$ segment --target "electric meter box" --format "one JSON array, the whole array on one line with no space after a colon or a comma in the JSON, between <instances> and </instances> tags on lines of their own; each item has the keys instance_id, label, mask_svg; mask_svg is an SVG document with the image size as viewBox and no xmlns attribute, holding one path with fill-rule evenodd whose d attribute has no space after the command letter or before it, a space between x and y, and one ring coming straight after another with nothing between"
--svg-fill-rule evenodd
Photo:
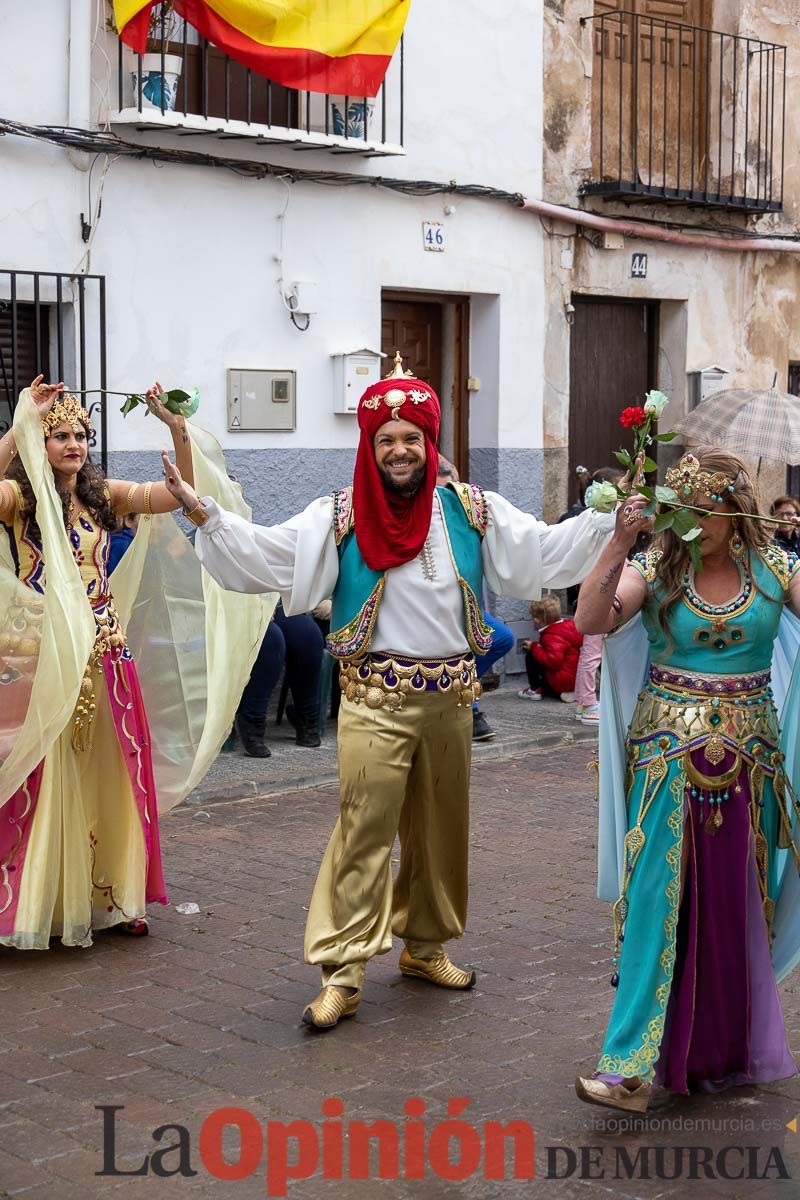
<instances>
[{"instance_id":1,"label":"electric meter box","mask_svg":"<svg viewBox=\"0 0 800 1200\"><path fill-rule=\"evenodd\" d=\"M228 369L228 431L294 431L296 427L296 372L291 370L246 369Z\"/></svg>"},{"instance_id":2,"label":"electric meter box","mask_svg":"<svg viewBox=\"0 0 800 1200\"><path fill-rule=\"evenodd\" d=\"M386 356L380 352L365 348L361 350L333 355L334 379L334 413L355 414L362 394L369 387L381 380L381 363Z\"/></svg>"}]
</instances>

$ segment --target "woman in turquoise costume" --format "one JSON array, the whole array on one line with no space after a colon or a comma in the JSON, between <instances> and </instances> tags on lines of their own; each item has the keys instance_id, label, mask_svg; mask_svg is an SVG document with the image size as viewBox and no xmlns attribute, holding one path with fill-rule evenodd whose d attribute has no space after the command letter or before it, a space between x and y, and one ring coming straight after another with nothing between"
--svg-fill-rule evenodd
<instances>
[{"instance_id":1,"label":"woman in turquoise costume","mask_svg":"<svg viewBox=\"0 0 800 1200\"><path fill-rule=\"evenodd\" d=\"M644 1111L655 1083L677 1093L767 1082L796 1074L775 984L800 960L800 893L796 794L800 794L800 737L796 715L781 732L778 712L798 713L800 673L794 669L800 637L800 559L771 543L768 531L758 520L755 489L741 461L722 451L705 449L685 455L666 477L684 502L706 511L698 516L701 569L694 573L689 545L668 528L657 534L650 549L626 561L639 531L648 525L642 496L631 497L618 512L614 536L582 588L575 621L583 633L608 633L601 697L599 895L614 902L614 1005L597 1071L575 1083L580 1099L625 1110Z\"/></svg>"}]
</instances>

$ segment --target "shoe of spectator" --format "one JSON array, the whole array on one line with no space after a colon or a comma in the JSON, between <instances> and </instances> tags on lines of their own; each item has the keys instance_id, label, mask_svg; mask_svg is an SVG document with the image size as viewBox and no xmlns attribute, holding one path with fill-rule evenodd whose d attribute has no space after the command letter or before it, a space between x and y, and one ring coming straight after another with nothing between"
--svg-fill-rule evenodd
<instances>
[{"instance_id":1,"label":"shoe of spectator","mask_svg":"<svg viewBox=\"0 0 800 1200\"><path fill-rule=\"evenodd\" d=\"M575 692L573 691L571 692L566 692L560 693L560 700L565 703L575 703Z\"/></svg>"},{"instance_id":2,"label":"shoe of spectator","mask_svg":"<svg viewBox=\"0 0 800 1200\"><path fill-rule=\"evenodd\" d=\"M500 685L500 678L495 671L489 670L480 679L483 693L498 689Z\"/></svg>"},{"instance_id":3,"label":"shoe of spectator","mask_svg":"<svg viewBox=\"0 0 800 1200\"><path fill-rule=\"evenodd\" d=\"M600 708L599 703L587 706L580 711L577 716L577 720L583 725L596 727L599 723L600 717Z\"/></svg>"},{"instance_id":4,"label":"shoe of spectator","mask_svg":"<svg viewBox=\"0 0 800 1200\"><path fill-rule=\"evenodd\" d=\"M295 740L297 745L306 748L318 748L321 744L321 740L317 730L317 717L299 717L292 704L287 704L285 714L288 720L295 730Z\"/></svg>"},{"instance_id":5,"label":"shoe of spectator","mask_svg":"<svg viewBox=\"0 0 800 1200\"><path fill-rule=\"evenodd\" d=\"M235 728L241 739L245 755L258 758L266 758L271 757L271 752L265 742L266 718L260 719L249 718L243 713L237 713L235 721Z\"/></svg>"},{"instance_id":6,"label":"shoe of spectator","mask_svg":"<svg viewBox=\"0 0 800 1200\"><path fill-rule=\"evenodd\" d=\"M237 740L237 736L235 727L232 727L221 748L221 753L232 753L235 749Z\"/></svg>"},{"instance_id":7,"label":"shoe of spectator","mask_svg":"<svg viewBox=\"0 0 800 1200\"><path fill-rule=\"evenodd\" d=\"M317 724L316 719L310 720L298 718L295 724L295 741L298 746L309 748L318 748L321 744L321 739L317 731Z\"/></svg>"},{"instance_id":8,"label":"shoe of spectator","mask_svg":"<svg viewBox=\"0 0 800 1200\"><path fill-rule=\"evenodd\" d=\"M496 734L489 724L484 714L478 709L473 709L473 722L472 741L481 741L490 740L494 738Z\"/></svg>"},{"instance_id":9,"label":"shoe of spectator","mask_svg":"<svg viewBox=\"0 0 800 1200\"><path fill-rule=\"evenodd\" d=\"M530 687L526 687L518 692L518 696L521 698L534 701L541 701L543 697L542 691L538 689L531 689Z\"/></svg>"}]
</instances>

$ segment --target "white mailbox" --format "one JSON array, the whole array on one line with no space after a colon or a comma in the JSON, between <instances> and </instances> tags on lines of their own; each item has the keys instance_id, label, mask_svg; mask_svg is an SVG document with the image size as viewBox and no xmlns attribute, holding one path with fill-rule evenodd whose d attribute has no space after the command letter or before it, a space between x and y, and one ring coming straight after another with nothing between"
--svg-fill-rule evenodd
<instances>
[{"instance_id":1,"label":"white mailbox","mask_svg":"<svg viewBox=\"0 0 800 1200\"><path fill-rule=\"evenodd\" d=\"M232 431L294 431L296 424L296 374L294 370L240 369L228 369L228 429Z\"/></svg>"},{"instance_id":2,"label":"white mailbox","mask_svg":"<svg viewBox=\"0 0 800 1200\"><path fill-rule=\"evenodd\" d=\"M379 351L363 348L355 351L333 355L334 383L334 412L356 414L358 402L365 389L381 380L381 362L387 356Z\"/></svg>"},{"instance_id":3,"label":"white mailbox","mask_svg":"<svg viewBox=\"0 0 800 1200\"><path fill-rule=\"evenodd\" d=\"M716 364L688 373L689 383L689 411L693 409L710 395L723 388L725 377L729 372L724 368Z\"/></svg>"}]
</instances>

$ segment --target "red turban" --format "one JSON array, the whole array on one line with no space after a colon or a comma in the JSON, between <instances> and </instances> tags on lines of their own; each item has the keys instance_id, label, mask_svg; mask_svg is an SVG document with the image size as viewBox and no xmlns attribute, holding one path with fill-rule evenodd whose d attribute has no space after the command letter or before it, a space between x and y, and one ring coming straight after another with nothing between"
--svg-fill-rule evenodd
<instances>
[{"instance_id":1,"label":"red turban","mask_svg":"<svg viewBox=\"0 0 800 1200\"><path fill-rule=\"evenodd\" d=\"M385 379L367 389L359 402L358 421L361 432L354 473L353 500L356 539L363 558L370 569L382 571L411 561L419 554L430 529L433 497L438 471L438 442L441 414L438 396L427 383L414 377L398 376ZM426 455L425 476L419 490L410 498L388 489L375 460L374 437L380 427L392 419L406 420L421 428L425 437Z\"/></svg>"}]
</instances>

